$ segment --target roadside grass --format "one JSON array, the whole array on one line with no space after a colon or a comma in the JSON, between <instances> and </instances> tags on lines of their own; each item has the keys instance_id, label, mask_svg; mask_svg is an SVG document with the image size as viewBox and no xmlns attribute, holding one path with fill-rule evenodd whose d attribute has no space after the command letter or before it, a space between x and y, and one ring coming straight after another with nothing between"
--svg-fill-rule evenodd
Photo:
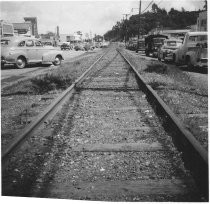
<instances>
[{"instance_id":1,"label":"roadside grass","mask_svg":"<svg viewBox=\"0 0 210 204\"><path fill-rule=\"evenodd\" d=\"M188 118L188 114L197 114L204 113L208 112L208 88L203 89L199 84L195 84L193 80L194 80L189 72L186 72L174 65L167 65L161 62L152 60L145 59L144 57L141 57L135 53L128 51L123 51L128 59L138 71L143 78L146 83L152 87L163 100L180 119L183 123L192 133L199 142L207 149L208 149L208 133L205 131L201 131L200 124L206 124L207 120L205 117L200 119L195 116ZM186 116L181 114L186 113Z\"/></svg>"}]
</instances>

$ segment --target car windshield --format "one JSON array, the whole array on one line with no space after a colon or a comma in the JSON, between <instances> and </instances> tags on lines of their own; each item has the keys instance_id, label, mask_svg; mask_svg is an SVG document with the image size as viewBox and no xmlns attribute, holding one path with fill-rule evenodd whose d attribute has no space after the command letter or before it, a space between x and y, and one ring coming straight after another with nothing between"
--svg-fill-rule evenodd
<instances>
[{"instance_id":1,"label":"car windshield","mask_svg":"<svg viewBox=\"0 0 210 204\"><path fill-rule=\"evenodd\" d=\"M181 45L182 43L181 42L173 41L167 41L166 44L166 46L172 47L176 47Z\"/></svg>"},{"instance_id":2,"label":"car windshield","mask_svg":"<svg viewBox=\"0 0 210 204\"><path fill-rule=\"evenodd\" d=\"M168 41L167 44L167 46L176 46L177 45L176 41Z\"/></svg>"},{"instance_id":3,"label":"car windshield","mask_svg":"<svg viewBox=\"0 0 210 204\"><path fill-rule=\"evenodd\" d=\"M145 44L145 42L144 41L140 41L139 44L140 46L144 46Z\"/></svg>"},{"instance_id":4,"label":"car windshield","mask_svg":"<svg viewBox=\"0 0 210 204\"><path fill-rule=\"evenodd\" d=\"M165 39L166 38L154 38L153 40L155 44L162 44Z\"/></svg>"},{"instance_id":5,"label":"car windshield","mask_svg":"<svg viewBox=\"0 0 210 204\"><path fill-rule=\"evenodd\" d=\"M44 45L52 45L52 43L50 42L45 42Z\"/></svg>"},{"instance_id":6,"label":"car windshield","mask_svg":"<svg viewBox=\"0 0 210 204\"><path fill-rule=\"evenodd\" d=\"M195 36L191 36L189 37L189 41L193 42L202 41L207 41L207 35L199 35Z\"/></svg>"},{"instance_id":7,"label":"car windshield","mask_svg":"<svg viewBox=\"0 0 210 204\"><path fill-rule=\"evenodd\" d=\"M1 45L9 45L10 41L10 40L5 39L1 39Z\"/></svg>"}]
</instances>

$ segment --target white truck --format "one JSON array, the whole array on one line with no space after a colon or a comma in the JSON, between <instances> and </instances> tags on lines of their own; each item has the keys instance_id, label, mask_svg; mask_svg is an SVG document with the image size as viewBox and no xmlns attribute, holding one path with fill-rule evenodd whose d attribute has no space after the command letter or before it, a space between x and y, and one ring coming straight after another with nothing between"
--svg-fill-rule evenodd
<instances>
[{"instance_id":1,"label":"white truck","mask_svg":"<svg viewBox=\"0 0 210 204\"><path fill-rule=\"evenodd\" d=\"M175 52L173 56L173 59L177 66L178 65L187 65L188 67L188 69L192 69L193 67L197 67L201 68L202 67L207 68L208 64L208 60L207 43L207 32L189 32L187 33L186 34L183 43Z\"/></svg>"}]
</instances>

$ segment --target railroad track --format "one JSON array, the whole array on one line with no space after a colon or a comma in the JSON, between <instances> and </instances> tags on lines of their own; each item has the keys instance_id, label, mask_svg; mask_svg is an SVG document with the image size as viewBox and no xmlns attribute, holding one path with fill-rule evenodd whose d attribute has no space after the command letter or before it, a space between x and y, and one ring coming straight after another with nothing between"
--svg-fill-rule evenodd
<instances>
[{"instance_id":1,"label":"railroad track","mask_svg":"<svg viewBox=\"0 0 210 204\"><path fill-rule=\"evenodd\" d=\"M24 196L73 199L81 200L122 201L208 201L208 162L206 152L195 141L191 141L189 133L184 130L179 122L162 102L144 82L122 55L113 47L101 58L63 94L68 102L64 105L60 114L53 118L54 122L59 128L55 131L52 127L39 130L41 135L53 135L53 143L41 165L39 174L33 181L30 190ZM17 145L17 140L3 155L3 161L7 163L11 153ZM3 188L3 195L12 195L12 186ZM179 140L175 142L180 144L176 147L171 136L181 137L182 145ZM58 98L49 110L54 110L55 105L62 100ZM46 120L48 113L45 113L42 119L37 120L37 123ZM31 130L22 135L22 140L34 131ZM163 124L171 126L169 133L164 129ZM70 92L72 97L67 96ZM161 119L157 114L162 115ZM183 139L184 134L187 138ZM185 151L187 147L189 151Z\"/></svg>"}]
</instances>

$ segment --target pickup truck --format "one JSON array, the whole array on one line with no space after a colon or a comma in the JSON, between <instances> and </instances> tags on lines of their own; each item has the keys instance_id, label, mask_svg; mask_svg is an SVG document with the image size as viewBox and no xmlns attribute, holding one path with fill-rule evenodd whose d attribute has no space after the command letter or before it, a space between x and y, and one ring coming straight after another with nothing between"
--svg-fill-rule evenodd
<instances>
[{"instance_id":1,"label":"pickup truck","mask_svg":"<svg viewBox=\"0 0 210 204\"><path fill-rule=\"evenodd\" d=\"M208 62L207 43L207 32L203 32L199 31L201 32L190 32L186 33L183 43L175 52L173 58L176 65L187 65L188 69L192 69L193 67L197 67L201 68L202 67L207 68Z\"/></svg>"}]
</instances>

